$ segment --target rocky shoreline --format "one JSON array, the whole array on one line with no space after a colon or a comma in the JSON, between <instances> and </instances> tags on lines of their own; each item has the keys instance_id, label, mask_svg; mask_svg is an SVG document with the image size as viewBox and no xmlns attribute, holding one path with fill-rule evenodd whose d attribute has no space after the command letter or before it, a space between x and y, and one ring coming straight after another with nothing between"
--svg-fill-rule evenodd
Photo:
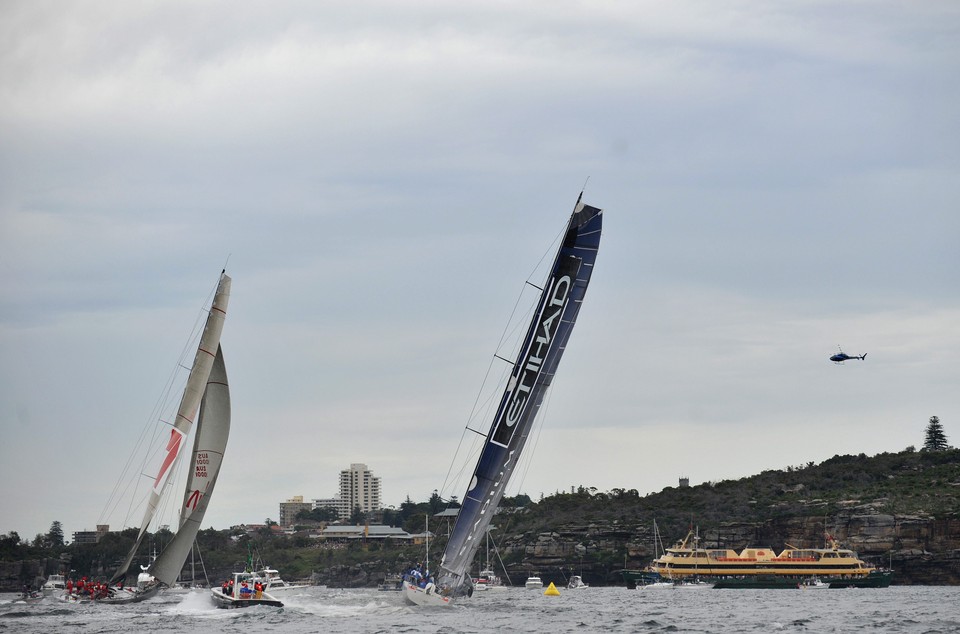
<instances>
[{"instance_id":1,"label":"rocky shoreline","mask_svg":"<svg viewBox=\"0 0 960 634\"><path fill-rule=\"evenodd\" d=\"M880 567L893 567L895 585L960 585L960 518L939 519L923 515L891 515L874 512L859 506L827 520L821 517L789 517L754 523L724 523L718 529L700 532L702 543L707 547L729 547L762 546L778 549L786 544L803 545L822 544L824 532L828 532L867 561ZM537 534L506 535L499 547L499 557L508 562L507 573L513 585L521 585L529 574L539 574L545 582L564 583L571 574L580 574L590 585L622 585L620 570L645 566L654 555L652 526L613 521L560 526L554 530ZM310 576L313 584L347 588L374 588L387 576L398 572L396 555L383 551L383 557L349 565L334 562ZM24 583L32 583L58 571L62 561L50 558L15 562L0 562L0 591L18 592ZM233 570L208 570L212 580L224 577Z\"/></svg>"}]
</instances>

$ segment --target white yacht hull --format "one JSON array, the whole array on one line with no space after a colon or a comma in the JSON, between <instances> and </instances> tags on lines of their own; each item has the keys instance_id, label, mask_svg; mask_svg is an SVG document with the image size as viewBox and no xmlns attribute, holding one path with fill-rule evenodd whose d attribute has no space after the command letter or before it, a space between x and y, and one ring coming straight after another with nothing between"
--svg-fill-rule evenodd
<instances>
[{"instance_id":1,"label":"white yacht hull","mask_svg":"<svg viewBox=\"0 0 960 634\"><path fill-rule=\"evenodd\" d=\"M441 595L433 590L435 589L434 584L428 584L426 588L421 588L408 581L404 581L403 586L403 593L406 600L418 606L447 606L452 604L451 598Z\"/></svg>"}]
</instances>

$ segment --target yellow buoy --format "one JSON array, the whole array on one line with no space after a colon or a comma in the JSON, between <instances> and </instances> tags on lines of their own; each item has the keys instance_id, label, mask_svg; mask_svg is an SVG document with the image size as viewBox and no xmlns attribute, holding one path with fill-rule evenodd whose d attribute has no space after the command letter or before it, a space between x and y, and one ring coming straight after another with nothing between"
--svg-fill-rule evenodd
<instances>
[{"instance_id":1,"label":"yellow buoy","mask_svg":"<svg viewBox=\"0 0 960 634\"><path fill-rule=\"evenodd\" d=\"M544 592L544 596L560 596L560 593L552 581Z\"/></svg>"}]
</instances>

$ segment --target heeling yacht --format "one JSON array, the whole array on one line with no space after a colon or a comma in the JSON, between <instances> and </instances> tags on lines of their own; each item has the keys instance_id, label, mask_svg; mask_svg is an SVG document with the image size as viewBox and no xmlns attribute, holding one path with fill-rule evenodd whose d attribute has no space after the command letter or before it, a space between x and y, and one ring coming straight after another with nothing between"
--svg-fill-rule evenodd
<instances>
[{"instance_id":1,"label":"heeling yacht","mask_svg":"<svg viewBox=\"0 0 960 634\"><path fill-rule=\"evenodd\" d=\"M739 552L731 549L707 549L699 546L694 534L692 530L686 536L653 562L652 568L662 576L673 580L697 576L727 576L778 575L804 577L864 577L875 569L859 558L853 550L840 548L836 540L828 536L828 545L824 548L798 548L788 544L779 554L768 548L746 548Z\"/></svg>"},{"instance_id":2,"label":"heeling yacht","mask_svg":"<svg viewBox=\"0 0 960 634\"><path fill-rule=\"evenodd\" d=\"M407 581L403 584L405 600L419 606L450 605L452 598L473 595L473 585L469 569L480 546L479 536L485 533L501 500L554 377L576 321L593 271L602 232L602 210L583 203L581 192L567 223L545 282L541 284L528 283L541 291L535 308L506 383L459 511L447 541L434 583L427 583L423 588Z\"/></svg>"}]
</instances>

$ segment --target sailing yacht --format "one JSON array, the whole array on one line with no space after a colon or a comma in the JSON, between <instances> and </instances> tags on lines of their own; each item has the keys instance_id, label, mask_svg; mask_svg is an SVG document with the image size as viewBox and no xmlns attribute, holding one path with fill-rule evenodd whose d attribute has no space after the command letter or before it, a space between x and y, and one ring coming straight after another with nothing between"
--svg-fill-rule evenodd
<instances>
[{"instance_id":1,"label":"sailing yacht","mask_svg":"<svg viewBox=\"0 0 960 634\"><path fill-rule=\"evenodd\" d=\"M449 605L453 597L473 594L473 585L468 570L481 543L479 537L485 533L499 504L570 336L592 274L599 246L602 227L602 210L582 203L582 191L566 226L561 243L541 292L540 299L513 367L510 379L504 391L442 557L436 582L421 589L412 584L404 584L404 595L409 602L418 605Z\"/></svg>"},{"instance_id":2,"label":"sailing yacht","mask_svg":"<svg viewBox=\"0 0 960 634\"><path fill-rule=\"evenodd\" d=\"M492 568L490 564L490 537L489 532L493 527L487 527L485 543L486 548L485 557L485 565L483 569L479 571L478 577L473 580L474 591L498 590L502 590L506 588L499 577Z\"/></svg>"},{"instance_id":3,"label":"sailing yacht","mask_svg":"<svg viewBox=\"0 0 960 634\"><path fill-rule=\"evenodd\" d=\"M231 278L222 271L172 427L160 453L162 461L157 469L137 538L123 562L110 579L106 596L98 597L98 602L117 604L137 602L155 595L161 588L173 586L190 552L214 489L229 435L230 421L230 394L220 340L230 295ZM196 427L180 511L178 529L174 537L148 566L142 566L135 586L126 585L134 558L161 503L171 489L167 483L183 457L186 442L196 419Z\"/></svg>"}]
</instances>

